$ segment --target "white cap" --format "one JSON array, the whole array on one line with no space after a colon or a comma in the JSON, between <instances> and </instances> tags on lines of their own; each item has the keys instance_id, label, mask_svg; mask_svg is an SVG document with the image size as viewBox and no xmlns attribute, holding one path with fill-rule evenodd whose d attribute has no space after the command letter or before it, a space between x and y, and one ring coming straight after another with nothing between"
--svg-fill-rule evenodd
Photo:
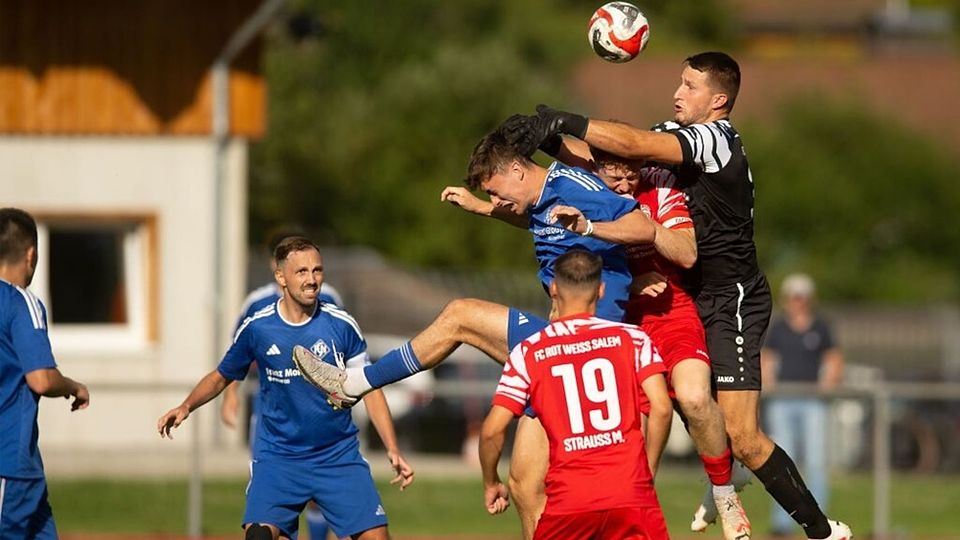
<instances>
[{"instance_id":1,"label":"white cap","mask_svg":"<svg viewBox=\"0 0 960 540\"><path fill-rule=\"evenodd\" d=\"M809 275L801 273L794 273L785 277L781 286L781 294L784 296L795 296L809 298L813 297L816 289L814 281Z\"/></svg>"}]
</instances>

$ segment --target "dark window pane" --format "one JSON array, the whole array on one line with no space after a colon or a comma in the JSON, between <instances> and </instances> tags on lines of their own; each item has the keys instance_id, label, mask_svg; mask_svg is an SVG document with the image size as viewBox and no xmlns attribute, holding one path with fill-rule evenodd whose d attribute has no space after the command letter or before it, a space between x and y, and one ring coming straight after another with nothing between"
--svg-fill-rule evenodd
<instances>
[{"instance_id":1,"label":"dark window pane","mask_svg":"<svg viewBox=\"0 0 960 540\"><path fill-rule=\"evenodd\" d=\"M124 290L122 230L97 228L58 228L51 226L49 230L50 247L49 254L49 267L52 320L56 323L127 323L126 304Z\"/></svg>"}]
</instances>

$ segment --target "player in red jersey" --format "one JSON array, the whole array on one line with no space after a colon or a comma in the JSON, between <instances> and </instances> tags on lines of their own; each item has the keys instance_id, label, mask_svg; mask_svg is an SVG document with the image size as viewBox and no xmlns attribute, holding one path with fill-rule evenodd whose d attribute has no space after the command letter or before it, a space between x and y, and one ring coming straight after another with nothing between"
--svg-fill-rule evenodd
<instances>
[{"instance_id":1,"label":"player in red jersey","mask_svg":"<svg viewBox=\"0 0 960 540\"><path fill-rule=\"evenodd\" d=\"M638 325L653 339L667 367L671 398L676 400L712 485L698 513L703 529L720 515L726 540L741 540L750 536L750 524L732 482L731 451L727 440L722 412L711 394L709 360L704 329L694 300L681 286L681 271L694 265L697 255L694 228L684 193L678 188L675 175L667 168L624 159L576 141L567 141L561 159L591 167L612 191L637 200L641 210L658 225L655 243L629 246L627 253L634 284L624 321ZM576 209L557 208L554 212L569 222L569 218L580 219Z\"/></svg>"},{"instance_id":2,"label":"player in red jersey","mask_svg":"<svg viewBox=\"0 0 960 540\"><path fill-rule=\"evenodd\" d=\"M600 278L602 259L583 250L574 250L558 257L550 290L559 317L541 331L527 338L512 350L481 432L480 453L487 511L493 514L502 512L509 506L507 490L496 472L507 429L512 419L523 414L528 402L535 408L549 440L549 467L546 479L547 504L534 533L534 540L642 539L657 540L669 538L654 486L644 442L640 409L641 395L646 394L651 406L650 423L669 423L671 406L663 374L667 371L648 336L636 326L599 319L593 316L604 288ZM665 425L649 426L648 431L665 434ZM651 441L650 448L663 448L657 441Z\"/></svg>"}]
</instances>

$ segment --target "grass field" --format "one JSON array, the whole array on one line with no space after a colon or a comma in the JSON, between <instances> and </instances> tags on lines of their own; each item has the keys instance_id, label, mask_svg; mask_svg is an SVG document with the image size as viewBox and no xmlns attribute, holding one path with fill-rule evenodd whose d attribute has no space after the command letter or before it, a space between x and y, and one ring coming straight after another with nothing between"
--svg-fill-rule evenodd
<instances>
[{"instance_id":1,"label":"grass field","mask_svg":"<svg viewBox=\"0 0 960 540\"><path fill-rule=\"evenodd\" d=\"M178 534L186 531L186 481L78 480L55 480L50 480L50 497L61 533L155 533ZM494 517L486 515L482 507L479 481L419 478L410 489L402 493L382 482L380 486L394 536L432 535L444 538L455 538L460 535L509 537L517 534L518 527L514 512ZM897 538L959 538L960 475L917 476L896 474L893 482L891 527ZM658 491L673 536L688 536L688 523L702 490L699 472L691 470L664 470L658 480ZM243 511L245 479L209 481L205 485L203 516L205 533L235 535ZM869 475L855 474L834 477L830 515L846 520L861 539L870 534L872 493ZM770 500L765 491L755 483L744 491L744 501L757 533L767 532Z\"/></svg>"}]
</instances>

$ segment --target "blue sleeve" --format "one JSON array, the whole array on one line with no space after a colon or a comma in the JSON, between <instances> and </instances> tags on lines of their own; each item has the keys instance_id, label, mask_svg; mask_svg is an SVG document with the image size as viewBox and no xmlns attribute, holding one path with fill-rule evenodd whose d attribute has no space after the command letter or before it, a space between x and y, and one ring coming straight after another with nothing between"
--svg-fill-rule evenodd
<instances>
[{"instance_id":1,"label":"blue sleeve","mask_svg":"<svg viewBox=\"0 0 960 540\"><path fill-rule=\"evenodd\" d=\"M340 351L343 355L344 362L367 352L367 345L365 340L360 333L359 328L347 323L341 324L341 333L340 331L341 343L337 345L343 348Z\"/></svg>"},{"instance_id":2,"label":"blue sleeve","mask_svg":"<svg viewBox=\"0 0 960 540\"><path fill-rule=\"evenodd\" d=\"M218 370L223 376L229 380L240 380L244 379L254 358L254 353L251 341L253 333L249 324L238 332L233 343L226 353L218 366Z\"/></svg>"},{"instance_id":3,"label":"blue sleeve","mask_svg":"<svg viewBox=\"0 0 960 540\"><path fill-rule=\"evenodd\" d=\"M21 298L14 298L12 303L13 309L11 324L11 333L13 346L23 372L28 373L35 370L57 368L47 332L46 312L39 300L28 293L21 293Z\"/></svg>"},{"instance_id":4,"label":"blue sleeve","mask_svg":"<svg viewBox=\"0 0 960 540\"><path fill-rule=\"evenodd\" d=\"M592 221L612 221L617 219L637 208L636 200L620 196L612 191L596 176L581 169L571 169L568 173L554 180L556 193L565 204L578 208L586 218Z\"/></svg>"}]
</instances>

